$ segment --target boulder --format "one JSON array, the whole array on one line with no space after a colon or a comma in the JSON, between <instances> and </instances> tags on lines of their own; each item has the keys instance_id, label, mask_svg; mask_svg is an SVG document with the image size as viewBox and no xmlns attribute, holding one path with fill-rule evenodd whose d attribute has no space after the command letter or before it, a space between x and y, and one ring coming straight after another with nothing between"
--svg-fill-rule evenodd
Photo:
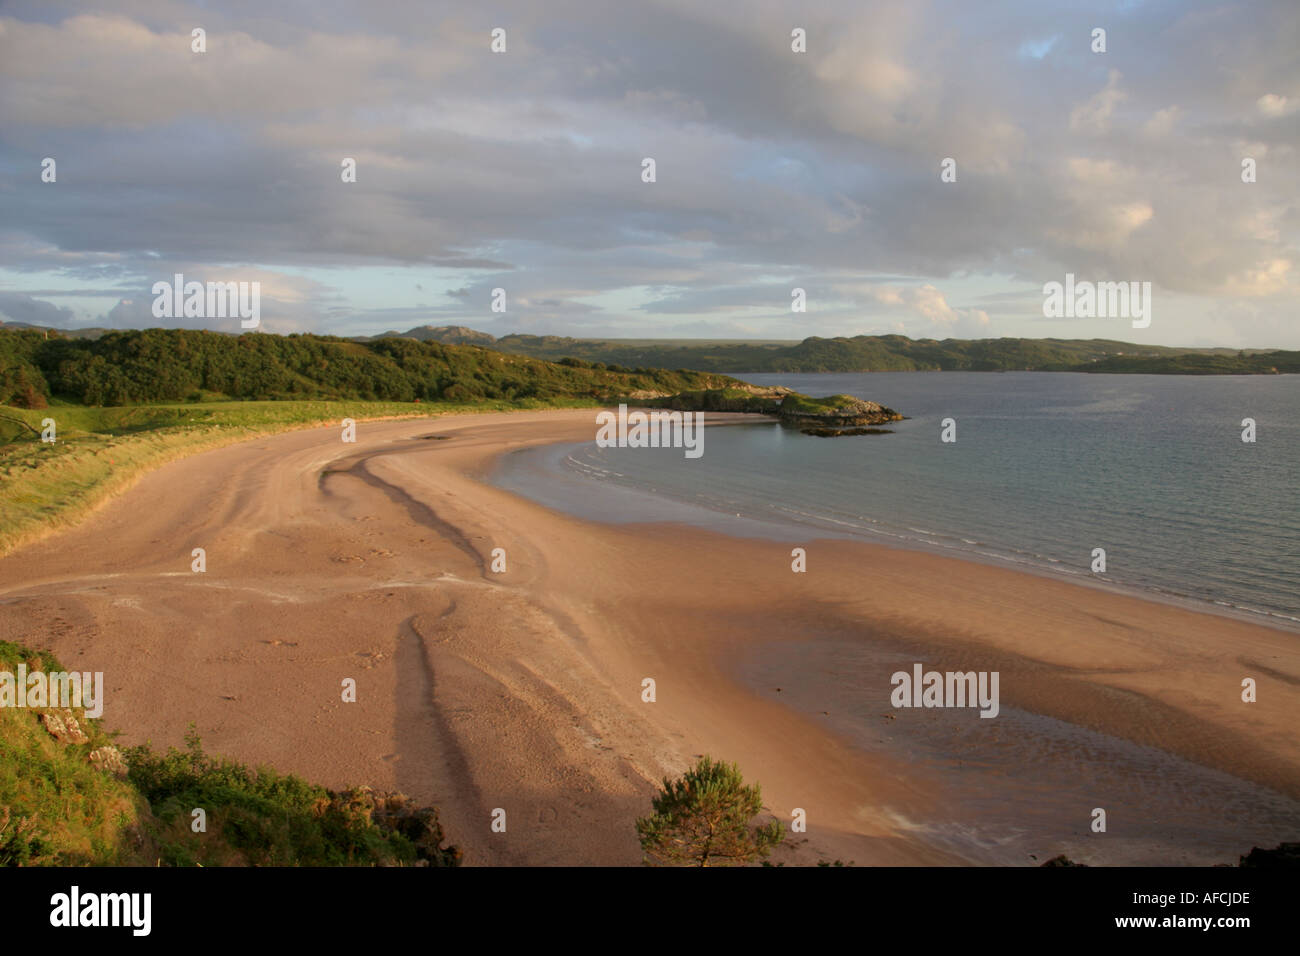
<instances>
[{"instance_id":1,"label":"boulder","mask_svg":"<svg viewBox=\"0 0 1300 956\"><path fill-rule=\"evenodd\" d=\"M124 758L115 746L105 746L92 751L88 758L90 763L100 770L120 778L125 778L128 774L128 767Z\"/></svg>"},{"instance_id":2,"label":"boulder","mask_svg":"<svg viewBox=\"0 0 1300 956\"><path fill-rule=\"evenodd\" d=\"M41 722L48 733L58 741L65 744L84 744L89 742L89 737L81 729L71 710L66 708L61 712L47 711L40 714Z\"/></svg>"}]
</instances>

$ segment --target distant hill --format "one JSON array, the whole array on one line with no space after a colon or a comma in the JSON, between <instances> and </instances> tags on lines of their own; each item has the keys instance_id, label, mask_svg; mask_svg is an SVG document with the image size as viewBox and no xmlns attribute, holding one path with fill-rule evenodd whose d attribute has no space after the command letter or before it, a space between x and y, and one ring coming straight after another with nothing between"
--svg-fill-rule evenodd
<instances>
[{"instance_id":1,"label":"distant hill","mask_svg":"<svg viewBox=\"0 0 1300 956\"><path fill-rule=\"evenodd\" d=\"M723 374L766 372L966 371L1059 371L1165 374L1263 374L1300 372L1300 351L1156 346L1103 339L912 339L897 334L791 340L599 339L511 334L500 338L467 327L423 325L401 332L337 339L370 347L386 341L404 340L445 345L472 346L553 362L569 358L593 367L674 369ZM94 339L113 332L101 329L62 330L0 322L0 328L40 332L72 339Z\"/></svg>"},{"instance_id":2,"label":"distant hill","mask_svg":"<svg viewBox=\"0 0 1300 956\"><path fill-rule=\"evenodd\" d=\"M374 339L395 337L414 339L420 341L433 341L445 344L466 344L490 346L497 340L491 334L477 331L463 326L436 326L425 325L410 329L406 332L388 331Z\"/></svg>"},{"instance_id":3,"label":"distant hill","mask_svg":"<svg viewBox=\"0 0 1300 956\"><path fill-rule=\"evenodd\" d=\"M0 319L0 330L6 329L11 330L27 330L44 333L54 333L65 338L97 338L110 330L105 328L97 327L73 329L68 329L35 325L27 323L12 321L7 321Z\"/></svg>"},{"instance_id":4,"label":"distant hill","mask_svg":"<svg viewBox=\"0 0 1300 956\"><path fill-rule=\"evenodd\" d=\"M1068 371L1199 374L1249 374L1300 371L1300 351L1203 349L1143 345L1103 339L1082 340L1007 338L971 340L912 339L899 335L862 336L829 338L811 337L799 342L770 342L667 340L602 340L514 334L495 339L488 347L514 354L553 360L572 358L594 363L683 369L736 374L759 372L968 371Z\"/></svg>"}]
</instances>

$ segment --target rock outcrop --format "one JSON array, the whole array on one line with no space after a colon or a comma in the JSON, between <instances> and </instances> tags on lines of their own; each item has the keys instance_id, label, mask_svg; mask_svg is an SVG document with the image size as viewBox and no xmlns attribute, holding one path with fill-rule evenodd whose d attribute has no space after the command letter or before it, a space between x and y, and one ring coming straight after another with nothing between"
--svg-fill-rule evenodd
<instances>
[{"instance_id":1,"label":"rock outcrop","mask_svg":"<svg viewBox=\"0 0 1300 956\"><path fill-rule=\"evenodd\" d=\"M368 819L381 829L397 833L406 838L415 849L417 858L416 866L439 867L460 866L462 858L462 850L453 846L443 846L445 838L436 807L419 807L403 794L375 790L369 787L362 786L340 793L330 793L334 808L353 818Z\"/></svg>"},{"instance_id":2,"label":"rock outcrop","mask_svg":"<svg viewBox=\"0 0 1300 956\"><path fill-rule=\"evenodd\" d=\"M823 399L809 399L802 396L789 395L782 401L778 415L783 422L799 428L807 434L822 436L887 433L889 431L867 427L903 420L904 416L892 409L879 404L845 395L838 395Z\"/></svg>"},{"instance_id":3,"label":"rock outcrop","mask_svg":"<svg viewBox=\"0 0 1300 956\"><path fill-rule=\"evenodd\" d=\"M89 742L89 738L81 728L71 709L64 709L61 713L47 711L40 714L40 719L45 730L60 743L71 744L84 744Z\"/></svg>"},{"instance_id":4,"label":"rock outcrop","mask_svg":"<svg viewBox=\"0 0 1300 956\"><path fill-rule=\"evenodd\" d=\"M814 399L783 387L745 386L687 391L671 395L640 392L625 395L625 400L636 401L648 407L688 411L753 413L773 415L786 424L799 428L806 434L828 437L843 435L884 434L890 431L870 426L902 420L906 417L888 407L843 394Z\"/></svg>"},{"instance_id":5,"label":"rock outcrop","mask_svg":"<svg viewBox=\"0 0 1300 956\"><path fill-rule=\"evenodd\" d=\"M121 779L128 777L129 768L123 756L115 746L104 746L92 751L88 756L89 762L98 769Z\"/></svg>"},{"instance_id":6,"label":"rock outcrop","mask_svg":"<svg viewBox=\"0 0 1300 956\"><path fill-rule=\"evenodd\" d=\"M802 428L801 433L817 437L834 437L860 435L892 434L894 430L869 427L861 427L844 429L820 427L816 428Z\"/></svg>"}]
</instances>

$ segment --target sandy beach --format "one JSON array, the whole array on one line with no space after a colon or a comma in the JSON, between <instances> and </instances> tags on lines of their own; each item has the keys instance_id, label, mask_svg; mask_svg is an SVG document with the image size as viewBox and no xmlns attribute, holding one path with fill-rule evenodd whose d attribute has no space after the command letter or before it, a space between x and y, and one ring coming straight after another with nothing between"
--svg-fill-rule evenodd
<instances>
[{"instance_id":1,"label":"sandy beach","mask_svg":"<svg viewBox=\"0 0 1300 956\"><path fill-rule=\"evenodd\" d=\"M662 775L680 773L702 753L738 762L779 820L805 809L809 830L789 835L772 860L794 865L839 859L862 865L1033 864L1060 853L1095 864L1232 863L1252 846L1300 836L1300 636L1288 631L988 565L851 541L808 541L808 573L792 573L789 545L670 525L602 525L556 513L483 482L497 455L533 444L594 438L594 410L565 410L360 424L351 445L333 427L257 439L166 465L79 525L0 559L0 636L54 651L68 668L105 672L104 722L130 744L178 745L193 721L207 750L297 773L331 787L365 783L439 806L446 831L471 865L635 865L641 860L634 827ZM890 707L890 675L918 663L939 670L999 672L1001 714ZM192 548L206 548L207 572L191 572ZM1094 808L1107 810L1107 832L1090 831ZM1257 703L1241 701L1244 677L1257 681ZM494 808L507 811L506 833L489 829ZM343 679L356 679L357 702L341 701ZM506 572L491 570L495 548L505 549ZM656 701L642 701L643 679L655 680Z\"/></svg>"}]
</instances>

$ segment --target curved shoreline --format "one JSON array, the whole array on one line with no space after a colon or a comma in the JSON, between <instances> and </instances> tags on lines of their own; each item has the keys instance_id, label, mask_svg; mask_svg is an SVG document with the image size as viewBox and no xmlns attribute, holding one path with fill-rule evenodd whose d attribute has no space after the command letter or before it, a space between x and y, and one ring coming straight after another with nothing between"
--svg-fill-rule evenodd
<instances>
[{"instance_id":1,"label":"curved shoreline","mask_svg":"<svg viewBox=\"0 0 1300 956\"><path fill-rule=\"evenodd\" d=\"M664 514L648 519L647 523L675 524L733 536L756 537L793 544L824 540L854 541L865 545L916 552L1039 576L1050 580L1066 582L1112 594L1160 603L1195 613L1211 614L1300 635L1300 617L1289 617L1279 612L1214 601L1149 585L1110 580L1081 571L1070 571L992 551L977 551L884 532L877 538L850 531L838 531L789 518L735 514L747 531L725 528L730 513L649 488L592 479L597 490L618 495L650 497L683 514L680 518ZM571 508L555 502L559 494L534 495L522 490L506 462L507 452L503 452L488 478L494 486L516 493L552 510L577 519L617 525L635 522L609 520L592 509L589 500ZM591 442L555 442L573 450ZM934 532L938 537L955 538L948 532ZM834 523L834 519L813 515L817 520Z\"/></svg>"},{"instance_id":2,"label":"curved shoreline","mask_svg":"<svg viewBox=\"0 0 1300 956\"><path fill-rule=\"evenodd\" d=\"M327 785L366 782L440 805L448 834L474 864L637 863L633 818L645 812L657 777L680 770L702 751L739 762L779 819L805 807L811 823L777 858L796 863L838 858L878 864L1025 862L1064 852L1091 862L1233 862L1225 854L1300 828L1299 648L1289 632L944 556L825 539L815 542L807 575L791 574L788 546L673 526L610 527L565 516L482 482L495 457L512 448L592 436L593 409L369 424L345 447L331 428L261 438L165 465L82 524L0 560L0 625L79 668L105 670L110 689L104 719L131 740L175 743L194 719L210 750L300 773ZM917 754L976 732L1001 760L1024 763L1046 737L1015 722L940 726L955 713L896 711L908 733L885 733L891 672L904 660L999 671L1008 713L1043 714L1093 735L1061 744L1049 759L1070 766L1110 739L1159 751L1216 773L1183 788L1203 799L1191 810L1153 783L1097 794L1081 779L1044 790L1054 809L1002 850L989 841L1010 824L973 791L969 767ZM1236 797L1236 818L1212 833L1211 810L1235 778L1282 799ZM1113 836L1089 843L1086 813L1100 802L1117 810ZM741 671L747 661L776 667L789 702ZM484 809L509 808L510 837L490 834ZM1244 673L1258 675L1259 704L1242 705L1237 684ZM189 572L189 549L201 541L208 548L208 572ZM336 690L342 676L358 679L358 703L341 704ZM508 571L489 571L494 547L506 548ZM644 677L657 679L657 702L641 701Z\"/></svg>"}]
</instances>

